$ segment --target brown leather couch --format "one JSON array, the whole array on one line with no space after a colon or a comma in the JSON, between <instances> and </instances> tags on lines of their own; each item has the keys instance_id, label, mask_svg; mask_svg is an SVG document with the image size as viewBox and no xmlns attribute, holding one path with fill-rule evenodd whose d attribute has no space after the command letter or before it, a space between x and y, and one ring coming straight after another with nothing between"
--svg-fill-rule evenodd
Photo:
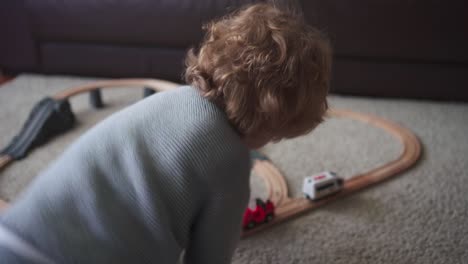
<instances>
[{"instance_id":1,"label":"brown leather couch","mask_svg":"<svg viewBox=\"0 0 468 264\"><path fill-rule=\"evenodd\" d=\"M0 69L8 73L29 72L114 77L150 77L168 79L180 82L183 68L183 59L188 48L197 44L202 36L201 25L212 18L220 16L241 5L256 1L242 0L118 0L106 1L84 0L66 1L44 0L3 0L0 9L1 38L0 43ZM397 97L468 101L468 4L462 0L443 1L429 0L352 0L299 0L294 2L303 12L308 22L320 28L330 36L335 50L332 89L335 93L385 97Z\"/></svg>"}]
</instances>

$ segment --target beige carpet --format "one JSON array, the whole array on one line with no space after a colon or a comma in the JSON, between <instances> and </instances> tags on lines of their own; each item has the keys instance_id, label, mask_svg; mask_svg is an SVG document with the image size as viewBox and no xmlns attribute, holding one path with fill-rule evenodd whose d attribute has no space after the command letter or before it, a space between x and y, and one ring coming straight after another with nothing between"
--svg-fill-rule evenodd
<instances>
[{"instance_id":1,"label":"beige carpet","mask_svg":"<svg viewBox=\"0 0 468 264\"><path fill-rule=\"evenodd\" d=\"M421 139L424 149L422 158L416 167L391 180L367 190L319 209L297 219L242 241L234 257L234 264L278 263L468 263L468 104L444 103L404 100L389 100L330 96L331 106L380 115L397 122L413 130ZM398 156L401 150L399 142L381 130L352 120L330 119L310 135L268 146L264 150L286 176L291 195L299 196L303 177L322 170L333 170L345 177L376 167ZM14 199L33 177L61 152L71 142L85 130L112 112L141 98L142 89L122 89L103 93L107 107L102 110L93 110L87 102L87 95L74 98L71 102L79 121L77 128L29 155L27 159L16 163L0 174L0 197ZM0 87L0 146L4 146L20 128L33 104L47 94L95 79L55 76L23 75ZM254 176L252 182L253 197L265 195L263 183Z\"/></svg>"}]
</instances>

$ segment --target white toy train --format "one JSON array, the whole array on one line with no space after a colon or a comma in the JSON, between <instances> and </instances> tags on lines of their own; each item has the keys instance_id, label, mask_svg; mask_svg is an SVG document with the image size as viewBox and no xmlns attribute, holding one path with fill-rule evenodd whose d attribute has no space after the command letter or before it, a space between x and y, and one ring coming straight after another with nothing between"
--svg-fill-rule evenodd
<instances>
[{"instance_id":1,"label":"white toy train","mask_svg":"<svg viewBox=\"0 0 468 264\"><path fill-rule=\"evenodd\" d=\"M303 192L306 198L312 200L316 200L337 192L341 190L344 182L342 178L338 177L335 173L328 171L321 172L323 173L310 176L305 178L303 184Z\"/></svg>"}]
</instances>

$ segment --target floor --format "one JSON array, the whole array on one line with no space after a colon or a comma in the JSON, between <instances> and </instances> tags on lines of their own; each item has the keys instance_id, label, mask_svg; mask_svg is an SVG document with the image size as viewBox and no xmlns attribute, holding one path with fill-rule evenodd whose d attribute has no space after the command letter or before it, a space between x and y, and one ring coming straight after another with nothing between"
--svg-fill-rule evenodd
<instances>
[{"instance_id":1,"label":"floor","mask_svg":"<svg viewBox=\"0 0 468 264\"><path fill-rule=\"evenodd\" d=\"M412 130L419 138L423 146L423 154L419 162L411 169L386 182L326 206L240 242L234 255L233 264L298 264L321 263L348 264L379 264L402 263L423 264L468 263L468 201L466 194L468 187L468 121L468 103L439 102L351 97L333 95L329 97L331 107L378 115ZM300 196L303 177L324 170L333 170L345 178L374 168L395 158L400 154L401 148L397 140L383 130L352 120L328 117L326 122L309 135L266 146L263 151L270 157L286 178L290 194L294 197ZM105 117L141 98L141 89L113 89L104 93L105 108L98 110L89 107L89 96L76 96L70 102L79 122L76 128L30 153L26 159L16 162L0 173L0 198L14 200L32 179L83 133ZM0 146L6 145L21 127L33 105L45 96L52 95L67 88L87 83L96 79L33 75L22 75L3 85L0 91ZM253 176L251 184L252 196L262 198L263 182Z\"/></svg>"}]
</instances>

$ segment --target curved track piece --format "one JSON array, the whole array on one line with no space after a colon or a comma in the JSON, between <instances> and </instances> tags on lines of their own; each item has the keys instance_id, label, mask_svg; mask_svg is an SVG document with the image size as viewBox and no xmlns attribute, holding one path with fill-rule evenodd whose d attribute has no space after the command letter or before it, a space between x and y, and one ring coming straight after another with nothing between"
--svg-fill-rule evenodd
<instances>
[{"instance_id":1,"label":"curved track piece","mask_svg":"<svg viewBox=\"0 0 468 264\"><path fill-rule=\"evenodd\" d=\"M305 198L281 198L276 205L276 215L273 221L250 230L243 232L242 237L246 237L266 229L274 225L291 219L328 203L383 181L407 169L415 163L419 159L421 151L421 146L417 137L409 130L397 124L376 116L345 110L334 109L329 111L329 116L354 119L383 129L399 139L403 145L403 151L398 158L384 165L367 172L354 176L345 182L342 190L336 194L317 201L311 201ZM266 165L257 161L254 168L262 177L267 179L271 199L276 199L287 196L287 190L283 193L283 183L277 180L278 176L275 172L269 172L263 168Z\"/></svg>"},{"instance_id":2,"label":"curved track piece","mask_svg":"<svg viewBox=\"0 0 468 264\"><path fill-rule=\"evenodd\" d=\"M256 174L264 179L269 194L267 198L277 206L283 204L287 202L291 199L288 195L288 190L286 182L283 176L279 171L270 161L266 160L256 160L253 169Z\"/></svg>"},{"instance_id":3,"label":"curved track piece","mask_svg":"<svg viewBox=\"0 0 468 264\"><path fill-rule=\"evenodd\" d=\"M7 155L4 155L0 156L0 168L2 168L6 167L9 163L13 161L13 158L11 156ZM1 205L0 207L1 209Z\"/></svg>"},{"instance_id":4,"label":"curved track piece","mask_svg":"<svg viewBox=\"0 0 468 264\"><path fill-rule=\"evenodd\" d=\"M177 87L182 85L168 81L153 79L117 79L115 80L99 81L95 82L85 85L79 86L65 90L53 96L53 98L58 99L64 99L83 93L103 88L129 87L148 88L152 89L156 91L164 91L176 88Z\"/></svg>"}]
</instances>

